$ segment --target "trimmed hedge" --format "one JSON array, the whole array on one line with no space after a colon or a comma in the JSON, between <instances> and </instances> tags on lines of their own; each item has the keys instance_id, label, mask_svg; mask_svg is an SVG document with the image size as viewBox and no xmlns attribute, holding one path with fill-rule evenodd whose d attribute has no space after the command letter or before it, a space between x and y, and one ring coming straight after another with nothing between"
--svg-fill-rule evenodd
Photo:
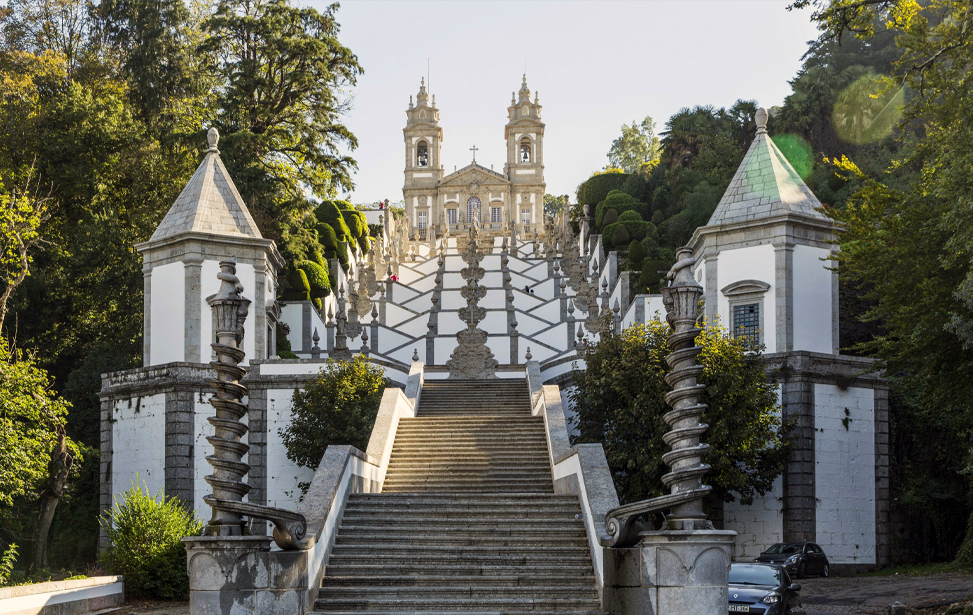
<instances>
[{"instance_id":1,"label":"trimmed hedge","mask_svg":"<svg viewBox=\"0 0 973 615\"><path fill-rule=\"evenodd\" d=\"M295 269L286 276L289 288L282 293L282 299L286 301L305 301L310 300L310 292L311 288L306 273L300 269Z\"/></svg>"},{"instance_id":2,"label":"trimmed hedge","mask_svg":"<svg viewBox=\"0 0 973 615\"><path fill-rule=\"evenodd\" d=\"M296 268L304 273L309 286L309 294L312 299L324 297L330 294L331 288L328 269L317 263L309 260L304 260L296 263Z\"/></svg>"},{"instance_id":3,"label":"trimmed hedge","mask_svg":"<svg viewBox=\"0 0 973 615\"><path fill-rule=\"evenodd\" d=\"M335 203L330 201L323 201L315 210L315 214L319 222L328 224L332 227L337 238L341 240L351 241L352 233L344 219L343 215Z\"/></svg>"},{"instance_id":4,"label":"trimmed hedge","mask_svg":"<svg viewBox=\"0 0 973 615\"><path fill-rule=\"evenodd\" d=\"M627 180L629 175L622 173L604 173L590 178L578 187L578 202L581 206L588 204L597 204L604 200L611 191L621 189Z\"/></svg>"},{"instance_id":5,"label":"trimmed hedge","mask_svg":"<svg viewBox=\"0 0 973 615\"><path fill-rule=\"evenodd\" d=\"M643 221L642 215L638 212L633 210L629 210L621 213L617 218L617 222L636 221ZM609 213L614 211L616 210L609 210ZM606 212L606 217L608 215Z\"/></svg>"},{"instance_id":6,"label":"trimmed hedge","mask_svg":"<svg viewBox=\"0 0 973 615\"><path fill-rule=\"evenodd\" d=\"M631 264L640 264L645 259L646 251L641 242L635 240L630 243L628 250L628 259Z\"/></svg>"},{"instance_id":7,"label":"trimmed hedge","mask_svg":"<svg viewBox=\"0 0 973 615\"><path fill-rule=\"evenodd\" d=\"M613 190L597 205L595 215L595 226L602 229L605 225L603 220L607 211L614 209L620 217L622 213L629 211L634 211L642 215L646 210L645 204L638 201L632 196L618 190Z\"/></svg>"},{"instance_id":8,"label":"trimmed hedge","mask_svg":"<svg viewBox=\"0 0 973 615\"><path fill-rule=\"evenodd\" d=\"M319 223L317 226L318 236L318 240L325 249L325 256L328 258L336 258L339 262L343 270L347 271L350 267L348 254L344 243L338 239L335 229L329 223Z\"/></svg>"},{"instance_id":9,"label":"trimmed hedge","mask_svg":"<svg viewBox=\"0 0 973 615\"><path fill-rule=\"evenodd\" d=\"M623 224L616 224L612 234L612 246L619 247L629 243L630 239L629 232Z\"/></svg>"},{"instance_id":10,"label":"trimmed hedge","mask_svg":"<svg viewBox=\"0 0 973 615\"><path fill-rule=\"evenodd\" d=\"M611 225L619 221L619 216L617 211L613 209L609 209L603 216L602 221L603 226Z\"/></svg>"}]
</instances>

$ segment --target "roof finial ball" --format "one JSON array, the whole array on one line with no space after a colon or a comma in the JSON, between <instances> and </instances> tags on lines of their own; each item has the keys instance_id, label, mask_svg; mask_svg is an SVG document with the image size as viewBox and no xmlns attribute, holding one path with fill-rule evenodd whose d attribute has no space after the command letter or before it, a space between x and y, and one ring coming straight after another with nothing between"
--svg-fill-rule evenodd
<instances>
[{"instance_id":1,"label":"roof finial ball","mask_svg":"<svg viewBox=\"0 0 973 615\"><path fill-rule=\"evenodd\" d=\"M209 146L207 152L213 152L218 153L217 145L219 140L219 135L218 131L215 127L211 127L207 132L207 138Z\"/></svg>"},{"instance_id":2,"label":"roof finial ball","mask_svg":"<svg viewBox=\"0 0 973 615\"><path fill-rule=\"evenodd\" d=\"M766 130L769 117L768 111L762 107L757 109L755 116L755 121L757 125L757 134L764 134L768 131Z\"/></svg>"}]
</instances>

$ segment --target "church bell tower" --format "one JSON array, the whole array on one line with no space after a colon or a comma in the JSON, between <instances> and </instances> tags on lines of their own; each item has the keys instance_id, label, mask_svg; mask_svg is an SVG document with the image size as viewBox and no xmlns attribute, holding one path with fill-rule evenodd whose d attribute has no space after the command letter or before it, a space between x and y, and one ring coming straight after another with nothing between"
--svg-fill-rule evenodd
<instances>
[{"instance_id":1,"label":"church bell tower","mask_svg":"<svg viewBox=\"0 0 973 615\"><path fill-rule=\"evenodd\" d=\"M542 227L543 199L546 187L543 171L543 141L545 124L541 121L542 107L539 102L539 95L535 93L534 101L524 75L521 88L516 94L512 94L511 104L508 108L508 122L505 128L505 138L507 142L507 162L505 168L505 174L511 183L513 210L510 214L517 224L536 232Z\"/></svg>"},{"instance_id":2,"label":"church bell tower","mask_svg":"<svg viewBox=\"0 0 973 615\"><path fill-rule=\"evenodd\" d=\"M414 106L411 97L407 114L407 124L404 129L405 151L405 175L403 192L406 214L414 228L424 228L438 221L437 186L443 175L443 168L441 162L441 147L443 132L439 124L439 111L436 107L434 95L430 106L425 82L423 78Z\"/></svg>"}]
</instances>

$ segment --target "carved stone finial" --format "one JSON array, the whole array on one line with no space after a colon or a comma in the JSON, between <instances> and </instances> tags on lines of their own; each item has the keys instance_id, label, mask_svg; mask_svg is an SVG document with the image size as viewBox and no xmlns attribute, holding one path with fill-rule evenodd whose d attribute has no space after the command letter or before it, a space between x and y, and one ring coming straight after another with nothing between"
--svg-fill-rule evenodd
<instances>
[{"instance_id":1,"label":"carved stone finial","mask_svg":"<svg viewBox=\"0 0 973 615\"><path fill-rule=\"evenodd\" d=\"M208 128L207 135L208 147L207 152L220 153L217 147L219 139L219 135L218 130L214 127Z\"/></svg>"},{"instance_id":2,"label":"carved stone finial","mask_svg":"<svg viewBox=\"0 0 973 615\"><path fill-rule=\"evenodd\" d=\"M419 361L419 357L417 351L417 349L414 349L414 354L413 352L412 360L413 362L417 362Z\"/></svg>"},{"instance_id":3,"label":"carved stone finial","mask_svg":"<svg viewBox=\"0 0 973 615\"><path fill-rule=\"evenodd\" d=\"M769 115L765 108L761 107L757 109L755 116L755 122L757 125L757 134L765 134L767 131L767 124L769 119Z\"/></svg>"},{"instance_id":4,"label":"carved stone finial","mask_svg":"<svg viewBox=\"0 0 973 615\"><path fill-rule=\"evenodd\" d=\"M530 349L530 347L528 346L526 351L525 358L526 361L531 361L532 357Z\"/></svg>"}]
</instances>

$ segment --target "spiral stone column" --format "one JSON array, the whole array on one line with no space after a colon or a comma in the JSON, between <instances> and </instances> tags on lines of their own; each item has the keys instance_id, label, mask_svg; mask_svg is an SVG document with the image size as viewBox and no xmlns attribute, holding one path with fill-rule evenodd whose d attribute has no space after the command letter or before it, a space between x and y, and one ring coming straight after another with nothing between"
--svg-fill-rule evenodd
<instances>
[{"instance_id":1,"label":"spiral stone column","mask_svg":"<svg viewBox=\"0 0 973 615\"><path fill-rule=\"evenodd\" d=\"M604 610L620 615L726 615L728 608L727 580L735 532L715 529L707 520L702 501L711 489L701 481L710 468L701 461L710 447L700 440L708 426L700 422L706 406L698 401L705 387L697 381L703 369L696 360L701 348L695 342L701 331L697 324L703 289L695 280L693 270L696 261L687 247L677 250L677 261L668 274L669 284L662 292L668 321L672 329L668 342L672 352L665 358L672 371L665 378L672 390L664 396L671 409L664 417L671 430L662 438L671 449L661 457L672 470L661 479L671 493L618 507L606 513L605 526L609 536L603 537L605 574ZM663 527L656 531L637 521L641 517L651 521L655 513L666 513ZM632 558L638 558L640 565L633 566Z\"/></svg>"},{"instance_id":2,"label":"spiral stone column","mask_svg":"<svg viewBox=\"0 0 973 615\"><path fill-rule=\"evenodd\" d=\"M241 420L247 415L248 407L241 402L248 389L239 383L246 371L238 365L246 358L242 346L244 334L244 324L251 302L240 294L244 288L237 277L235 263L221 262L218 277L222 284L218 292L206 299L214 314L217 341L211 345L216 354L216 361L211 362L211 367L216 371L217 379L211 383L217 394L209 401L217 413L208 419L216 432L206 440L214 447L214 454L205 458L213 468L213 474L205 477L206 482L212 487L213 493L203 498L213 509L207 533L213 536L242 536L243 521L241 514L223 509L215 504L219 500L241 502L251 487L242 481L251 468L241 460L250 448L242 439L249 429Z\"/></svg>"}]
</instances>

